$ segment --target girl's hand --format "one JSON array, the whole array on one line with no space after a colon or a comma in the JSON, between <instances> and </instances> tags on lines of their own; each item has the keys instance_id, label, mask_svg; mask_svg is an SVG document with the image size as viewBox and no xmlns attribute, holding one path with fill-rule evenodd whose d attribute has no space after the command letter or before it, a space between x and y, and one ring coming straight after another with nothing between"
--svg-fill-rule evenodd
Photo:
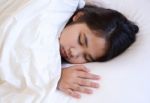
<instances>
[{"instance_id":1,"label":"girl's hand","mask_svg":"<svg viewBox=\"0 0 150 103\"><path fill-rule=\"evenodd\" d=\"M92 89L90 88L98 88L99 86L99 84L91 81L89 80L98 80L100 77L97 75L89 73L89 72L88 68L87 70L85 66L81 65L77 65L73 66L62 69L62 72L61 77L58 83L58 89L62 91L67 94L76 98L80 98L82 96L79 94L83 93L90 94L92 93Z\"/></svg>"}]
</instances>

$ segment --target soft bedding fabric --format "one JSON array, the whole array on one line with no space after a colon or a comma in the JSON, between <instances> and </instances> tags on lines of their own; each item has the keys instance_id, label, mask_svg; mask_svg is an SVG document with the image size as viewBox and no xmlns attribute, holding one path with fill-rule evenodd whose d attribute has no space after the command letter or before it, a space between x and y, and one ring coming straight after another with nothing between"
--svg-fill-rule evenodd
<instances>
[{"instance_id":1,"label":"soft bedding fabric","mask_svg":"<svg viewBox=\"0 0 150 103\"><path fill-rule=\"evenodd\" d=\"M0 103L54 103L52 99L57 98L52 94L56 89L58 80L60 76L61 70L61 62L59 50L59 44L58 40L59 34L74 11L79 7L84 7L84 1L80 0L1 0L0 3Z\"/></svg>"},{"instance_id":2,"label":"soft bedding fabric","mask_svg":"<svg viewBox=\"0 0 150 103\"><path fill-rule=\"evenodd\" d=\"M29 67L28 67L21 69L15 69L13 64L15 62L18 64L18 61L13 61L8 51L11 49L5 50L5 59L2 55L4 46L3 45L9 43L13 46L12 42L9 41L13 40L4 36L10 37L11 32L19 34L21 30L21 34L25 36L23 37L28 37L30 33L28 34L27 32L34 30L37 33L42 33L39 31L44 29L42 28L38 28L39 19L33 20L35 19L27 18L25 17L30 17L34 14L39 14L38 16L33 16L38 18L40 16L40 22L44 22L48 23L46 19L41 19L47 16L40 15L40 8L43 8L43 13L48 11L45 8L53 1L65 4L65 6L59 5L61 8L60 10L66 9L62 14L58 13L57 17L52 19L60 20L58 15L64 15L60 17L64 17L72 15L72 11L76 9L79 0L8 0L0 0L0 34L0 103L150 103L150 83L149 79L150 67L150 49L149 45L150 35L150 26L149 24L150 20L150 16L149 12L150 8L150 2L147 0L85 0L93 4L93 3L99 6L116 9L124 14L130 19L138 24L140 28L140 31L137 36L137 41L124 53L118 57L111 61L104 63L89 63L84 65L91 70L94 74L99 74L102 78L99 82L101 86L100 88L95 90L93 95L85 95L83 94L81 99L75 99L55 89L59 76L59 72L55 79L50 80L47 85L44 86L49 79L44 79L45 81L41 83L42 80L40 80L33 78L33 82L30 80L32 75L35 77L42 73L46 72L52 68L46 67L49 69L42 69L46 71L38 71L38 73L34 67L33 70L35 71L29 71ZM20 23L18 25L17 19L12 19L12 10L14 14L20 13L20 19L23 19L22 17L24 17L28 20L22 21L20 20ZM6 65L2 63L2 60L6 62L9 58L9 64L13 65L13 69L11 69ZM30 23L30 20L36 24L31 29L26 23ZM58 28L61 31L67 18L58 25L63 25ZM35 36L35 41L39 40L38 36L32 35L32 40ZM25 56L24 63L23 65L27 65L26 62L29 58ZM20 42L25 42L21 40L28 40L27 38L19 37L21 38ZM30 7L38 7L35 11ZM26 29L24 30L21 28L26 24ZM2 68L1 64L7 67L6 69ZM30 46L29 43L22 47ZM40 75L41 78L47 75ZM40 63L36 61L37 65L40 65ZM24 13L19 12L23 9ZM21 83L18 81L22 79L23 80ZM30 4L35 5L29 7ZM23 16L29 14L31 16ZM25 52L27 56L29 52ZM57 38L57 35L52 39ZM9 76L13 74L16 76ZM26 32L28 35L23 34ZM55 67L54 70L58 71ZM7 6L10 9L6 9ZM33 41L29 39L29 42ZM17 68L21 68L18 65ZM15 73L14 70L18 70ZM55 54L59 57L56 52ZM21 45L20 43L16 45ZM10 47L6 45L7 48ZM53 65L52 63L48 65ZM28 69L26 73L26 68ZM42 85L44 87L42 90ZM46 30L44 33L47 33ZM37 42L36 43L43 45ZM36 26L38 29L37 31ZM41 35L47 35L43 34Z\"/></svg>"}]
</instances>

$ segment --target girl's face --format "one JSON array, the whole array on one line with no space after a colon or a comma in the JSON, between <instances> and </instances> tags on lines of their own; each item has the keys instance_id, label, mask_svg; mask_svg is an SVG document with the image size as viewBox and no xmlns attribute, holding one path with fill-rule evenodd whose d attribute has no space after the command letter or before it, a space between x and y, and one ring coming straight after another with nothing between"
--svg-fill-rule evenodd
<instances>
[{"instance_id":1,"label":"girl's face","mask_svg":"<svg viewBox=\"0 0 150 103\"><path fill-rule=\"evenodd\" d=\"M106 42L104 38L96 36L88 27L85 23L76 23L78 24L73 24L65 27L61 34L61 35L59 39L60 43L60 51L61 55L64 59L70 63L76 63L74 64L82 63L91 62L96 60L101 57L105 54L106 44Z\"/></svg>"}]
</instances>

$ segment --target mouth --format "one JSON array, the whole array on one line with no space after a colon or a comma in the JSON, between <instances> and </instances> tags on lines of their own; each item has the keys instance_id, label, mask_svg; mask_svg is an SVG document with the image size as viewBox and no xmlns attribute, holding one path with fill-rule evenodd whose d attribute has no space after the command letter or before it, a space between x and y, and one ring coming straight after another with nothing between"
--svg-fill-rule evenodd
<instances>
[{"instance_id":1,"label":"mouth","mask_svg":"<svg viewBox=\"0 0 150 103\"><path fill-rule=\"evenodd\" d=\"M67 59L68 58L67 53L63 47L61 47L60 50L61 56L65 59Z\"/></svg>"}]
</instances>

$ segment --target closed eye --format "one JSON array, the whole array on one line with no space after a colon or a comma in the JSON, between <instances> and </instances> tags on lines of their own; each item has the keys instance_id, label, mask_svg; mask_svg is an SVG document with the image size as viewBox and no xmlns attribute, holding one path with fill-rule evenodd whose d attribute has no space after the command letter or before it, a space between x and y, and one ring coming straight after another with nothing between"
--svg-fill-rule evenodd
<instances>
[{"instance_id":1,"label":"closed eye","mask_svg":"<svg viewBox=\"0 0 150 103\"><path fill-rule=\"evenodd\" d=\"M81 38L81 34L79 34L78 41L78 42L82 47L83 45Z\"/></svg>"},{"instance_id":2,"label":"closed eye","mask_svg":"<svg viewBox=\"0 0 150 103\"><path fill-rule=\"evenodd\" d=\"M88 42L87 38L85 34L83 34L84 36L84 43L87 48L88 46Z\"/></svg>"},{"instance_id":3,"label":"closed eye","mask_svg":"<svg viewBox=\"0 0 150 103\"><path fill-rule=\"evenodd\" d=\"M87 38L85 34L79 34L78 41L78 43L82 46L84 46L88 48L88 42ZM85 54L84 53L83 58L88 62L94 61L94 60L91 55Z\"/></svg>"},{"instance_id":4,"label":"closed eye","mask_svg":"<svg viewBox=\"0 0 150 103\"><path fill-rule=\"evenodd\" d=\"M82 34L79 34L78 41L78 42L82 47L84 44L82 40Z\"/></svg>"},{"instance_id":5,"label":"closed eye","mask_svg":"<svg viewBox=\"0 0 150 103\"><path fill-rule=\"evenodd\" d=\"M85 34L79 34L78 41L78 43L82 46L88 47L88 45L87 38Z\"/></svg>"}]
</instances>

